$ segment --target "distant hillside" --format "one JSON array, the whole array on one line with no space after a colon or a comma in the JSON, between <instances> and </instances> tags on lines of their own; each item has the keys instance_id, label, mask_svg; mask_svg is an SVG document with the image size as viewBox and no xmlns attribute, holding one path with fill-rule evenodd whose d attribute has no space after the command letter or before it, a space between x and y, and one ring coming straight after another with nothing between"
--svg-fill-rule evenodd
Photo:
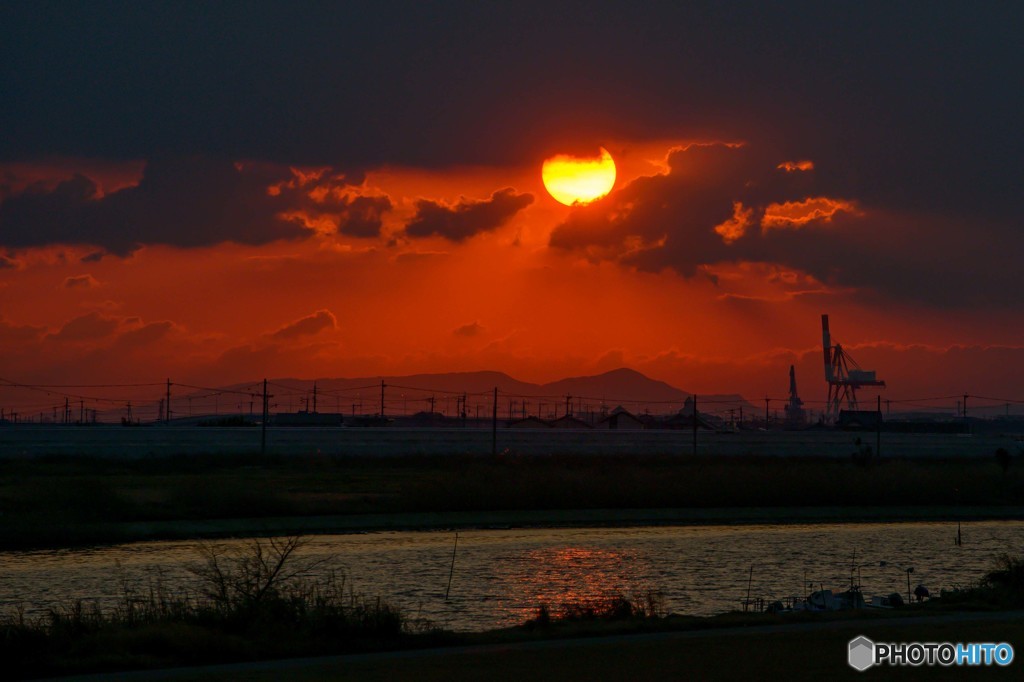
<instances>
[{"instance_id":1,"label":"distant hillside","mask_svg":"<svg viewBox=\"0 0 1024 682\"><path fill-rule=\"evenodd\" d=\"M545 394L560 396L569 395L623 402L641 401L672 402L682 402L692 394L660 381L651 379L633 369L621 368L598 375L581 377L571 377L539 386L538 390Z\"/></svg>"},{"instance_id":2,"label":"distant hillside","mask_svg":"<svg viewBox=\"0 0 1024 682\"><path fill-rule=\"evenodd\" d=\"M462 372L375 377L300 379L294 378L271 379L278 394L283 386L298 393L311 392L315 380L318 391L324 400L322 409L329 409L333 402L330 397L342 391L350 399L358 393L361 400L368 404L377 399L382 378L386 386L386 399L390 405L397 397L396 392L413 401L421 401L434 394L437 400L456 394L487 394L496 387L504 396L520 396L564 400L566 396L604 403L609 409L623 403L628 409L641 409L643 403L651 403L652 411L676 411L691 394L662 381L652 379L632 369L622 368L592 376L572 377L544 384L520 381L502 372L490 371ZM756 409L739 394L702 395L698 397L698 407L703 411L726 411L731 408ZM229 389L248 389L253 384L239 384Z\"/></svg>"}]
</instances>

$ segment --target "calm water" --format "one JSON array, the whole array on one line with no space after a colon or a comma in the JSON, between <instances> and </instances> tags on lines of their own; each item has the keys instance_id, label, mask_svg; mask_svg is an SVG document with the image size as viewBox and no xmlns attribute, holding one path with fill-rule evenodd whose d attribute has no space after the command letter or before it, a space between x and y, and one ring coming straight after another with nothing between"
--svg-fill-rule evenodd
<instances>
[{"instance_id":1,"label":"calm water","mask_svg":"<svg viewBox=\"0 0 1024 682\"><path fill-rule=\"evenodd\" d=\"M750 565L754 566L751 596L780 598L803 593L804 582L835 589L848 585L854 551L865 595L906 592L906 573L892 565L913 566L912 587L921 582L933 591L978 580L999 553L1024 553L1024 521L965 523L963 546L955 547L956 524L945 523L730 526L491 530L461 531L449 602L444 600L454 540L454 532L396 532L311 537L302 551L302 557L329 558L346 573L347 585L365 597L383 597L411 614L457 630L479 630L516 624L531 616L538 604L559 605L617 593L640 594L657 590L671 612L707 615L737 608L746 591ZM159 578L167 588L195 590L195 580L186 567L198 561L194 542L147 542L84 550L0 553L0 608L20 605L35 614L53 604L79 598L109 607L123 598L125 589L143 592ZM225 541L229 547L245 541Z\"/></svg>"}]
</instances>

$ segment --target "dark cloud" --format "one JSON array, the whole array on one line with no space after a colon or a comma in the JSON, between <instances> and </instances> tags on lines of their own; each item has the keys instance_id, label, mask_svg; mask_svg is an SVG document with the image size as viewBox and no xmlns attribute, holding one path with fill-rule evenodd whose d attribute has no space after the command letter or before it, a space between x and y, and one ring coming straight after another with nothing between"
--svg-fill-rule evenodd
<instances>
[{"instance_id":1,"label":"dark cloud","mask_svg":"<svg viewBox=\"0 0 1024 682\"><path fill-rule=\"evenodd\" d=\"M553 231L549 243L554 247L587 249L598 258L615 258L652 271L669 267L691 277L700 265L743 257L742 242L757 239L760 224L770 204L804 197L814 178L797 177L778 168L778 162L759 154L749 146L738 147L721 144L694 144L671 152L667 160L669 171L664 174L640 177L601 201L573 209L567 220Z\"/></svg>"},{"instance_id":2,"label":"dark cloud","mask_svg":"<svg viewBox=\"0 0 1024 682\"><path fill-rule=\"evenodd\" d=\"M121 333L115 341L114 347L123 350L132 350L150 345L168 336L177 326L172 322L165 320L149 323L143 323L139 326Z\"/></svg>"},{"instance_id":3,"label":"dark cloud","mask_svg":"<svg viewBox=\"0 0 1024 682\"><path fill-rule=\"evenodd\" d=\"M31 186L23 192L5 199L0 205L0 239L5 246L22 247L53 243L78 243L83 241L83 228L90 210L96 206L98 201L97 186L93 181L82 175L76 175L72 178L61 182L51 191L41 184Z\"/></svg>"},{"instance_id":4,"label":"dark cloud","mask_svg":"<svg viewBox=\"0 0 1024 682\"><path fill-rule=\"evenodd\" d=\"M383 196L359 196L350 200L344 211L340 213L338 231L342 234L357 237L379 237L382 224L382 215L393 208L390 198Z\"/></svg>"},{"instance_id":5,"label":"dark cloud","mask_svg":"<svg viewBox=\"0 0 1024 682\"><path fill-rule=\"evenodd\" d=\"M291 212L288 216L314 229L322 230L325 223L329 224L334 231L349 236L367 238L380 236L383 215L394 208L390 197L383 195L360 195L356 193L356 180L362 181L363 177L325 170L305 174L292 170L293 178L272 187L272 192L286 204Z\"/></svg>"},{"instance_id":6,"label":"dark cloud","mask_svg":"<svg viewBox=\"0 0 1024 682\"><path fill-rule=\"evenodd\" d=\"M40 327L28 325L21 325L13 324L0 318L0 342L14 346L26 343L34 343L38 341L42 338L46 331L45 327Z\"/></svg>"},{"instance_id":7,"label":"dark cloud","mask_svg":"<svg viewBox=\"0 0 1024 682\"><path fill-rule=\"evenodd\" d=\"M469 338L476 337L484 330L484 326L479 323L479 320L459 326L453 330L453 335L460 337Z\"/></svg>"},{"instance_id":8,"label":"dark cloud","mask_svg":"<svg viewBox=\"0 0 1024 682\"><path fill-rule=\"evenodd\" d=\"M65 278L63 285L66 288L90 288L98 286L99 282L90 274L84 274L86 275L72 276Z\"/></svg>"},{"instance_id":9,"label":"dark cloud","mask_svg":"<svg viewBox=\"0 0 1024 682\"><path fill-rule=\"evenodd\" d=\"M505 223L518 212L533 202L534 196L528 193L519 194L512 187L494 191L488 200L472 200L464 198L452 206L428 200L418 200L416 213L404 229L407 235L414 237L440 236L453 241L462 241L478 233L493 230Z\"/></svg>"},{"instance_id":10,"label":"dark cloud","mask_svg":"<svg viewBox=\"0 0 1024 682\"><path fill-rule=\"evenodd\" d=\"M782 158L829 161L842 192L880 206L996 212L1006 217L1016 204L1024 139L1017 130L1024 101L1024 58L1017 35L1024 11L1018 2L977 8L957 3L803 3L793 7L753 1L623 4L572 1L494 6L463 2L402 2L360 7L313 4L282 5L101 3L102 12L92 4L6 3L0 9L0 160L51 156L136 159L186 152L304 164L376 166L384 163L429 166L535 160L560 147L618 138L693 138L707 133L779 145Z\"/></svg>"},{"instance_id":11,"label":"dark cloud","mask_svg":"<svg viewBox=\"0 0 1024 682\"><path fill-rule=\"evenodd\" d=\"M59 331L49 337L59 341L85 341L105 338L113 335L121 323L116 319L103 316L96 312L92 312L69 320Z\"/></svg>"},{"instance_id":12,"label":"dark cloud","mask_svg":"<svg viewBox=\"0 0 1024 682\"><path fill-rule=\"evenodd\" d=\"M773 257L887 289L905 284L913 297L941 300L1003 298L1020 287L1006 285L1009 253L1020 252L1019 199L1024 140L1018 129L1024 104L1024 53L1019 46L1024 4L1006 3L978 9L965 3L802 3L797 6L758 2L597 3L571 0L543 5L399 2L361 7L357 14L344 5L121 3L51 5L46 2L0 3L0 160L17 161L50 157L156 159L179 153L340 168L536 163L550 153L622 139L745 139L756 149L770 149L773 162L812 160L815 169L800 179L875 211L844 230L772 231L763 240L748 231L728 249L714 233L688 233L685 244L670 220L657 229L639 213L629 221L649 224L631 246L638 267L670 266L689 273L697 263L733 257ZM23 193L10 176L0 178L0 245L88 241L122 254L138 243L194 244L227 239L256 242L304 234L299 224L277 221L261 195L232 203L232 225L189 214L191 198L136 192L111 202L97 199L93 182L79 177L50 192ZM377 231L383 203L327 216L344 235L367 236ZM719 197L700 218L722 226L735 216L733 197ZM581 242L566 229L557 237L570 247ZM140 217L137 204L144 196L155 210ZM984 252L978 238L1009 246ZM346 181L358 183L359 172L345 172ZM906 251L908 233L920 244ZM938 257L933 270L922 252ZM664 215L651 204L640 210ZM654 248L663 233L671 241Z\"/></svg>"},{"instance_id":13,"label":"dark cloud","mask_svg":"<svg viewBox=\"0 0 1024 682\"><path fill-rule=\"evenodd\" d=\"M309 231L276 216L283 206L279 198L268 195L267 187L276 177L260 169L254 171L242 170L230 161L204 157L180 157L150 161L138 185L101 196L95 182L82 175L77 175L49 190L37 185L0 203L0 241L11 248L57 243L97 245L117 254L126 254L145 244L167 244L186 247L209 245L227 241L249 244L260 244L280 239L292 239L308 235Z\"/></svg>"},{"instance_id":14,"label":"dark cloud","mask_svg":"<svg viewBox=\"0 0 1024 682\"><path fill-rule=\"evenodd\" d=\"M670 154L668 174L639 178L598 203L574 209L567 220L551 233L551 247L584 251L595 259L613 259L647 271L670 269L691 277L704 265L733 262L775 263L807 272L826 283L857 287L869 295L920 301L936 305L1021 303L1022 293L1014 283L1012 255L1024 250L1024 236L1008 232L1004 226L917 213L898 214L861 206L832 193L831 180L816 177L817 170L794 173L778 167L780 162L749 148L720 145L693 145Z\"/></svg>"},{"instance_id":15,"label":"dark cloud","mask_svg":"<svg viewBox=\"0 0 1024 682\"><path fill-rule=\"evenodd\" d=\"M305 336L312 336L326 329L334 329L338 326L336 317L330 310L322 309L312 314L294 321L283 326L270 335L274 340L293 340Z\"/></svg>"},{"instance_id":16,"label":"dark cloud","mask_svg":"<svg viewBox=\"0 0 1024 682\"><path fill-rule=\"evenodd\" d=\"M161 159L148 163L139 184L102 196L96 182L80 173L52 187L37 182L0 203L0 243L16 248L57 243L94 245L104 248L81 257L81 262L97 262L108 252L123 255L145 244L166 244L184 247L205 246L227 241L248 244L261 244L280 239L294 239L312 235L320 220L327 220L335 231L351 236L372 237L380 235L383 214L393 208L389 197L355 195L352 183L363 179L361 175L326 169L308 174L267 163L238 164L222 159L198 156Z\"/></svg>"}]
</instances>

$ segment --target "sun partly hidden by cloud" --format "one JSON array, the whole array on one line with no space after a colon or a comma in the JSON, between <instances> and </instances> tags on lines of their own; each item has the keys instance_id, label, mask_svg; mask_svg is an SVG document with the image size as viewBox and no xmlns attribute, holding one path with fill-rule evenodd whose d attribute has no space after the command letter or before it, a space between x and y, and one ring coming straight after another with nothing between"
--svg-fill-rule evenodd
<instances>
[{"instance_id":1,"label":"sun partly hidden by cloud","mask_svg":"<svg viewBox=\"0 0 1024 682\"><path fill-rule=\"evenodd\" d=\"M616 166L611 154L602 147L598 157L590 158L582 158L564 154L560 154L545 160L542 169L542 176L545 187L555 200L566 205L584 204L589 203L607 195L613 187L616 179Z\"/></svg>"}]
</instances>

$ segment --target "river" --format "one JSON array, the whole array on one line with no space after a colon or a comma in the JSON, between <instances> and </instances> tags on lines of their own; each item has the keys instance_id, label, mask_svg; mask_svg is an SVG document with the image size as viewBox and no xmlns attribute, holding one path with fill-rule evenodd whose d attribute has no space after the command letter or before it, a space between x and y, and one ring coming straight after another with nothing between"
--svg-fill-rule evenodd
<instances>
[{"instance_id":1,"label":"river","mask_svg":"<svg viewBox=\"0 0 1024 682\"><path fill-rule=\"evenodd\" d=\"M972 522L963 526L963 545L956 546L956 523L888 523L493 529L460 531L449 598L446 602L455 532L420 531L310 536L299 553L303 559L325 559L319 570L332 566L345 574L347 588L371 599L379 596L412 615L455 630L476 631L522 623L544 602L556 612L560 605L618 594L639 595L656 592L669 612L708 615L739 608L749 586L751 597L781 598L819 588L846 589L854 564L866 596L908 591L906 568L912 567L911 588L921 582L932 591L978 581L1000 553L1024 554L1024 521ZM0 553L0 611L21 607L30 616L77 599L107 608L123 600L126 592L143 594L160 580L168 592L197 591L196 578L187 568L199 561L195 542L161 541L82 549ZM247 540L224 540L216 544L237 548Z\"/></svg>"}]
</instances>

